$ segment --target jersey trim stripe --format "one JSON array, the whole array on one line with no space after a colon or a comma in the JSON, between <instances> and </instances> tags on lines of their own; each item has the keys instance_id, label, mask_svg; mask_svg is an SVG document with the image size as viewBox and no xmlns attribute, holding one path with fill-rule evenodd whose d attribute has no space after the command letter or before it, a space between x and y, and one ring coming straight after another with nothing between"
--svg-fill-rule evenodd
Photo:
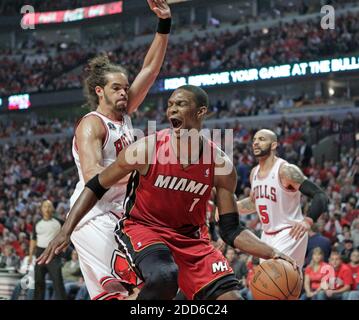
<instances>
[{"instance_id":1,"label":"jersey trim stripe","mask_svg":"<svg viewBox=\"0 0 359 320\"><path fill-rule=\"evenodd\" d=\"M123 300L127 298L128 297L122 294L117 292L113 293L103 292L91 299L94 300L111 300L115 299L119 300Z\"/></svg>"},{"instance_id":2,"label":"jersey trim stripe","mask_svg":"<svg viewBox=\"0 0 359 320\"><path fill-rule=\"evenodd\" d=\"M260 181L264 180L269 177L270 174L273 170L277 163L277 161L281 160L278 157L275 162L273 164L271 168L265 177L260 177L259 175L260 167L258 164L258 169L256 175L257 179Z\"/></svg>"},{"instance_id":3,"label":"jersey trim stripe","mask_svg":"<svg viewBox=\"0 0 359 320\"><path fill-rule=\"evenodd\" d=\"M289 226L285 227L279 230L275 231L268 231L270 232L262 231L267 235L275 235L282 231L284 231L284 230L292 228L292 226Z\"/></svg>"},{"instance_id":4,"label":"jersey trim stripe","mask_svg":"<svg viewBox=\"0 0 359 320\"><path fill-rule=\"evenodd\" d=\"M98 111L94 111L96 112L107 119L111 122L112 122L122 125L124 124L124 119L123 116L121 120L115 120L111 119L105 115Z\"/></svg>"},{"instance_id":5,"label":"jersey trim stripe","mask_svg":"<svg viewBox=\"0 0 359 320\"><path fill-rule=\"evenodd\" d=\"M136 191L139 184L140 179L140 175L137 171L133 171L128 181L126 193L124 201L124 215L127 217L131 216L130 215L131 209L133 208L136 198Z\"/></svg>"},{"instance_id":6,"label":"jersey trim stripe","mask_svg":"<svg viewBox=\"0 0 359 320\"><path fill-rule=\"evenodd\" d=\"M235 275L233 271L228 271L224 274L222 274L217 277L216 278L211 280L211 281L204 285L192 295L191 299L194 300L195 296L202 290L208 286L216 281L217 281L222 278L231 274Z\"/></svg>"}]
</instances>

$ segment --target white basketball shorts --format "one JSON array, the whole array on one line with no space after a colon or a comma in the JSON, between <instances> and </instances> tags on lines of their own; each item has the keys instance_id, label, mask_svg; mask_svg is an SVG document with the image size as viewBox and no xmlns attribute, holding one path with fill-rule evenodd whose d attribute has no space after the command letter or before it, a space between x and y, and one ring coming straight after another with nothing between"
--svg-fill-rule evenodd
<instances>
[{"instance_id":1,"label":"white basketball shorts","mask_svg":"<svg viewBox=\"0 0 359 320\"><path fill-rule=\"evenodd\" d=\"M273 235L268 235L263 232L261 238L262 241L294 259L300 268L302 268L304 263L305 257L308 241L308 233L305 233L302 239L296 240L289 235L291 228L287 228Z\"/></svg>"}]
</instances>

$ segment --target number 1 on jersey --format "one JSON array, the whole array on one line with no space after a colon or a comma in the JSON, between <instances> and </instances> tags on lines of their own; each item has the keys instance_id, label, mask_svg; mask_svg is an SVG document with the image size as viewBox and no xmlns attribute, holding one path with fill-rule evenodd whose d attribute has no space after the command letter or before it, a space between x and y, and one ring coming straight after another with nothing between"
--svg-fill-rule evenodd
<instances>
[{"instance_id":1,"label":"number 1 on jersey","mask_svg":"<svg viewBox=\"0 0 359 320\"><path fill-rule=\"evenodd\" d=\"M192 212L195 206L198 202L200 199L201 198L195 198L194 197L193 202L190 208L189 212Z\"/></svg>"},{"instance_id":2,"label":"number 1 on jersey","mask_svg":"<svg viewBox=\"0 0 359 320\"><path fill-rule=\"evenodd\" d=\"M267 206L265 205L260 205L258 206L261 220L263 224L268 224L269 222L269 216L267 210Z\"/></svg>"}]
</instances>

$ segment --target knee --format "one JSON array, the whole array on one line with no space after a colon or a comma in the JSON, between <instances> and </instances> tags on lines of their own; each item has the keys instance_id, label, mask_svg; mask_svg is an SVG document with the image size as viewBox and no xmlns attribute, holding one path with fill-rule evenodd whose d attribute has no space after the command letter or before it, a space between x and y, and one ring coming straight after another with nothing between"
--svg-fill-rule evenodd
<instances>
[{"instance_id":1,"label":"knee","mask_svg":"<svg viewBox=\"0 0 359 320\"><path fill-rule=\"evenodd\" d=\"M177 292L178 288L177 282L178 276L178 268L176 264L168 264L170 265L165 265L161 266L161 268L151 273L150 274L145 281L145 283L157 289L161 290L161 288L165 288L164 290L168 291L169 290L174 291L174 296Z\"/></svg>"},{"instance_id":2,"label":"knee","mask_svg":"<svg viewBox=\"0 0 359 320\"><path fill-rule=\"evenodd\" d=\"M149 273L144 275L145 285L148 289L156 295L156 299L172 299L176 296L178 289L178 281L177 283L178 275L178 266L174 263L163 265Z\"/></svg>"}]
</instances>

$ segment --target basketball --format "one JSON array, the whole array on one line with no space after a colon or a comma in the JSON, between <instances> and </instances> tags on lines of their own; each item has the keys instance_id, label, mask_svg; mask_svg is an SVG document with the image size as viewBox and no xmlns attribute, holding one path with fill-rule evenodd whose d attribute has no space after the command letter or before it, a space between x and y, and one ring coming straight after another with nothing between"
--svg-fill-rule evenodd
<instances>
[{"instance_id":1,"label":"basketball","mask_svg":"<svg viewBox=\"0 0 359 320\"><path fill-rule=\"evenodd\" d=\"M295 270L292 264L282 259L271 259L263 262L254 269L254 273L253 280L251 281L249 286L255 300L296 300L300 295L303 283L303 277L301 271Z\"/></svg>"}]
</instances>

